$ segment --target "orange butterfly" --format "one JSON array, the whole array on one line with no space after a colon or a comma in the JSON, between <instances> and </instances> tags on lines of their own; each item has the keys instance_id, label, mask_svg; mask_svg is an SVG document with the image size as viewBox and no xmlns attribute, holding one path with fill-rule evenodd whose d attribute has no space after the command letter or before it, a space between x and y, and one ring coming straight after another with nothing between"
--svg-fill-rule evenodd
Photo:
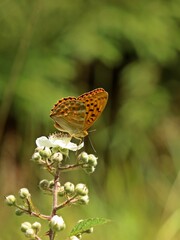
<instances>
[{"instance_id":1,"label":"orange butterfly","mask_svg":"<svg viewBox=\"0 0 180 240\"><path fill-rule=\"evenodd\" d=\"M71 137L80 138L82 138L88 135L87 131L94 123L100 116L105 107L107 103L108 97L108 93L102 88L98 88L83 94L76 98L77 97L71 97L63 98L57 102L54 106L51 111L50 116L54 121L55 122L54 126L59 130L63 132L67 132Z\"/></svg>"}]
</instances>

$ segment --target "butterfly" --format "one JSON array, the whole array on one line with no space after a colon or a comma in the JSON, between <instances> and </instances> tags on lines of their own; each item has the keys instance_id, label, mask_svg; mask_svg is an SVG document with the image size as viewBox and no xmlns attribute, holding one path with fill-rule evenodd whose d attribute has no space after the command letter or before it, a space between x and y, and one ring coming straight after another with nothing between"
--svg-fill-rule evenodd
<instances>
[{"instance_id":1,"label":"butterfly","mask_svg":"<svg viewBox=\"0 0 180 240\"><path fill-rule=\"evenodd\" d=\"M50 116L55 122L54 126L60 131L68 133L72 137L80 139L88 135L88 130L100 116L104 109L107 103L108 97L108 93L102 88L98 88L83 94L78 97L69 97L60 99L54 106L51 110Z\"/></svg>"}]
</instances>

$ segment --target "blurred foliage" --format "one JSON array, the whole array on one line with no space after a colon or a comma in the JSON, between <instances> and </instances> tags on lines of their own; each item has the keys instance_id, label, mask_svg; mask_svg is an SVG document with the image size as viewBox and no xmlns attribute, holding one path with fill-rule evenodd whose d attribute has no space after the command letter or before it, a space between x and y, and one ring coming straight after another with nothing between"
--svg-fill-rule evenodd
<instances>
[{"instance_id":1,"label":"blurred foliage","mask_svg":"<svg viewBox=\"0 0 180 240\"><path fill-rule=\"evenodd\" d=\"M94 234L87 236L87 239L140 239L175 240L180 238L180 214L179 210L180 186L179 172L180 162L180 93L180 58L179 54L180 46L180 1L142 0L135 1L121 0L103 1L83 0L71 1L50 1L0 0L0 99L1 107L0 130L1 148L0 154L1 194L15 193L16 189L27 186L32 189L40 177L38 169L34 170L29 160L33 151L35 139L42 135L47 135L54 130L52 121L49 117L49 112L54 103L60 98L72 95L77 96L86 91L99 87L104 87L109 93L109 103L101 118L95 125L98 131L89 134L99 157L99 165L96 173L89 177L78 172L73 178L78 182L81 178L91 186L91 203L80 211L76 208L64 211L70 216L64 219L72 224L80 218L95 217L105 217L110 218L114 221L108 225L97 228ZM26 217L19 218L12 216L12 212L3 207L1 211L1 218L6 219L0 223L1 234L0 239L6 240L14 238L23 239L19 232L19 222L25 221ZM47 202L37 193L38 202L42 202L42 208L47 209Z\"/></svg>"}]
</instances>

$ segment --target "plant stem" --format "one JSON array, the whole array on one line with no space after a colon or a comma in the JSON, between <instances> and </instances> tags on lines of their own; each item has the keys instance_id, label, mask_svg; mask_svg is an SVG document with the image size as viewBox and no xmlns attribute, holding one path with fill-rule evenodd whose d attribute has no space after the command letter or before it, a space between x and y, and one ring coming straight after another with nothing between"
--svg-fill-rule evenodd
<instances>
[{"instance_id":1,"label":"plant stem","mask_svg":"<svg viewBox=\"0 0 180 240\"><path fill-rule=\"evenodd\" d=\"M52 208L51 217L54 217L52 216L56 215L57 208L58 204L58 187L59 179L60 171L57 167L56 173L54 177L54 182L53 195L53 199ZM55 232L53 232L50 228L49 234L49 238L50 240L54 240L55 236Z\"/></svg>"},{"instance_id":2,"label":"plant stem","mask_svg":"<svg viewBox=\"0 0 180 240\"><path fill-rule=\"evenodd\" d=\"M58 191L59 177L60 171L57 167L56 173L54 178L54 182L53 195L53 202L52 211L51 215L54 216L56 213L56 208L58 204Z\"/></svg>"}]
</instances>

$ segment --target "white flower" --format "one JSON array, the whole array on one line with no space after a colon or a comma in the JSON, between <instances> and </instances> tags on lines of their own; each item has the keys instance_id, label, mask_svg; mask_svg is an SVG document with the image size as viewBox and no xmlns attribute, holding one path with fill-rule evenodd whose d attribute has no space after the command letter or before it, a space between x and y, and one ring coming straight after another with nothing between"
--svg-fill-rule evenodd
<instances>
[{"instance_id":1,"label":"white flower","mask_svg":"<svg viewBox=\"0 0 180 240\"><path fill-rule=\"evenodd\" d=\"M74 143L70 142L71 138L72 137L65 137L58 134L52 134L54 135L50 135L48 138L44 136L40 137L36 139L36 143L37 147L59 147L63 149L67 149L72 151L76 151L80 149L84 146L84 142L78 145Z\"/></svg>"}]
</instances>

